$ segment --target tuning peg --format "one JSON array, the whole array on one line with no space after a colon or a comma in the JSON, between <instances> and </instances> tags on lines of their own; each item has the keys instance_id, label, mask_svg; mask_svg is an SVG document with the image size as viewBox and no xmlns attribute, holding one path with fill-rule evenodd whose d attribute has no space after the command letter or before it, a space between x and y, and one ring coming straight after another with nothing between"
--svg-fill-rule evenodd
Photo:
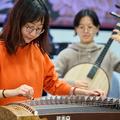
<instances>
[{"instance_id":1,"label":"tuning peg","mask_svg":"<svg viewBox=\"0 0 120 120\"><path fill-rule=\"evenodd\" d=\"M111 15L117 18L120 18L120 15L114 12L110 12L110 16Z\"/></svg>"}]
</instances>

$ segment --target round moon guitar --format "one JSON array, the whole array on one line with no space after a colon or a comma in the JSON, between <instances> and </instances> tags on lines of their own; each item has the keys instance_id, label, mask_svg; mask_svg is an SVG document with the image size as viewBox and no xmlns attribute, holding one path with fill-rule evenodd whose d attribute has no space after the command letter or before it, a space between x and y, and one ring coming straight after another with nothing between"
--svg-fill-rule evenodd
<instances>
[{"instance_id":1,"label":"round moon guitar","mask_svg":"<svg viewBox=\"0 0 120 120\"><path fill-rule=\"evenodd\" d=\"M107 96L109 89L109 81L107 76L103 69L99 68L98 67L93 65L94 64L89 64L85 63L87 64L80 64L75 66L67 72L65 76L64 77L65 80L68 81L73 80L71 81L84 80L88 80L88 89L92 89L92 90L96 89L100 89L104 91ZM93 75L94 70L96 70L97 69L96 73L97 74Z\"/></svg>"}]
</instances>

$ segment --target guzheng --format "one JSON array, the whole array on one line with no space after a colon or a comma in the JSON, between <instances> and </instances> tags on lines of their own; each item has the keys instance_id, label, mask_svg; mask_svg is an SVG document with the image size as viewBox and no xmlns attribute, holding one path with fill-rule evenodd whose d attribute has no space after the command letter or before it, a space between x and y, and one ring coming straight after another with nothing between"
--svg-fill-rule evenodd
<instances>
[{"instance_id":1,"label":"guzheng","mask_svg":"<svg viewBox=\"0 0 120 120\"><path fill-rule=\"evenodd\" d=\"M52 97L46 97L39 99L34 99L36 100L18 102L9 104L10 105L2 106L0 108L0 120L108 120L119 120L120 118L120 99L106 97L106 98L90 96L60 96L62 97L54 96L56 97L50 96Z\"/></svg>"}]
</instances>

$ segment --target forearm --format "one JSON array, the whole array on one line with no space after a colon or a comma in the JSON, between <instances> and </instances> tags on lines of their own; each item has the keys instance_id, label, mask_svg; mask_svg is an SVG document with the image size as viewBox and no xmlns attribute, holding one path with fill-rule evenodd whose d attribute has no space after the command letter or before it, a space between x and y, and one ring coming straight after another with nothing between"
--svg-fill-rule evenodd
<instances>
[{"instance_id":1,"label":"forearm","mask_svg":"<svg viewBox=\"0 0 120 120\"><path fill-rule=\"evenodd\" d=\"M73 87L70 89L70 93L68 94L73 95L80 95L93 96L106 96L104 92L105 91L99 90L91 90L81 89L77 87Z\"/></svg>"},{"instance_id":2,"label":"forearm","mask_svg":"<svg viewBox=\"0 0 120 120\"><path fill-rule=\"evenodd\" d=\"M77 87L71 87L70 94L71 95L88 95L86 90L85 89L81 89Z\"/></svg>"},{"instance_id":3,"label":"forearm","mask_svg":"<svg viewBox=\"0 0 120 120\"><path fill-rule=\"evenodd\" d=\"M15 90L16 89L5 89L7 90L2 91L4 90L0 90L0 98L11 97L18 95L17 94Z\"/></svg>"}]
</instances>

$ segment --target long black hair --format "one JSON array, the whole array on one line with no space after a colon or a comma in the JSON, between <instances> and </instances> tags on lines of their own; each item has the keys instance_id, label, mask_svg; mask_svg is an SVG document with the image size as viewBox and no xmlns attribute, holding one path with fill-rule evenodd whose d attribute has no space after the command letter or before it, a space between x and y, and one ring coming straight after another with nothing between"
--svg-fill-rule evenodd
<instances>
[{"instance_id":1,"label":"long black hair","mask_svg":"<svg viewBox=\"0 0 120 120\"><path fill-rule=\"evenodd\" d=\"M81 19L86 16L90 17L94 26L99 27L100 27L100 22L98 17L95 11L91 9L87 8L88 9L83 9L78 12L75 16L73 23L74 28L79 26ZM76 36L76 33L75 34Z\"/></svg>"}]
</instances>

